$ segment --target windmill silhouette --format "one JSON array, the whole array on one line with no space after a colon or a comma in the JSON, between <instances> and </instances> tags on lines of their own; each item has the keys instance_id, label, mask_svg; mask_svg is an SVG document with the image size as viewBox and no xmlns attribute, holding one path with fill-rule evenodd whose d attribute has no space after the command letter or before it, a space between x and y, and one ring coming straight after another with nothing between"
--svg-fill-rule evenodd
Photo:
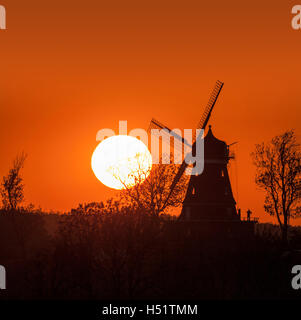
<instances>
[{"instance_id":1,"label":"windmill silhouette","mask_svg":"<svg viewBox=\"0 0 301 320\"><path fill-rule=\"evenodd\" d=\"M225 230L230 234L252 234L254 230L254 225L255 221L241 221L240 215L236 209L236 203L233 195L227 167L230 159L234 157L233 153L230 153L229 149L232 144L228 145L223 141L216 138L213 134L211 126L210 127L205 137L197 136L198 139L204 139L204 171L198 175L191 175L180 215L178 221L183 223L195 229L197 225L207 226L205 228L220 232ZM205 130L211 116L213 110L224 84L220 81L217 81L209 99L208 103L202 116L196 128ZM189 165L189 161L185 157L171 185L169 194L165 202L167 202L185 171ZM166 133L181 141L183 144L187 145L187 141L175 133L166 126L154 119L151 119L150 128L164 129ZM194 154L197 143L196 137L194 135L191 147Z\"/></svg>"}]
</instances>

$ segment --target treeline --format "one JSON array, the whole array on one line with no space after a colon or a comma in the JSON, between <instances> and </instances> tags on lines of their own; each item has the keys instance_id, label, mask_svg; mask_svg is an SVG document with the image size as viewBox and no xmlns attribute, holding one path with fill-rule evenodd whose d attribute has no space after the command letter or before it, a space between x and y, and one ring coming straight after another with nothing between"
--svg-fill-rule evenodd
<instances>
[{"instance_id":1,"label":"treeline","mask_svg":"<svg viewBox=\"0 0 301 320\"><path fill-rule=\"evenodd\" d=\"M258 225L256 235L249 245L232 244L215 245L206 241L196 242L187 236L175 242L166 232L166 225L172 223L172 218L168 216L157 216L141 209L123 206L118 202L110 201L106 203L94 203L80 206L67 214L45 214L39 210L29 209L20 209L13 211L0 211L0 263L7 268L7 289L0 292L1 299L144 299L148 298L163 299L215 299L286 298L297 297L296 293L291 287L291 269L294 264L300 264L300 255L297 250L301 248L301 233L299 228L291 228L290 249L284 249L278 229L270 225Z\"/></svg>"}]
</instances>

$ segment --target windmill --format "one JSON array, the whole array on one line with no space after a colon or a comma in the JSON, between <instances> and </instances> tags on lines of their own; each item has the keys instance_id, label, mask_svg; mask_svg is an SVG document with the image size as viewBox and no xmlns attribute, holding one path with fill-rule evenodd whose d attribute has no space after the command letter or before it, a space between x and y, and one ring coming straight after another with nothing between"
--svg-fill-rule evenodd
<instances>
[{"instance_id":1,"label":"windmill","mask_svg":"<svg viewBox=\"0 0 301 320\"><path fill-rule=\"evenodd\" d=\"M196 149L196 143L199 138L203 139L204 145L204 169L202 173L197 175L191 175L189 181L182 207L182 210L176 224L166 224L169 235L176 241L183 236L188 237L194 240L200 240L204 243L211 238L210 244L215 243L219 245L224 246L228 239L233 245L233 241L240 244L253 239L255 220L247 221L242 221L239 212L236 211L236 202L233 196L228 170L228 162L236 156L230 149L236 142L228 145L223 141L216 138L213 134L211 126L204 138L200 136L193 138L193 142L189 145L193 153ZM217 81L204 112L196 128L205 130L217 100L223 87L222 81ZM172 182L169 192L164 205L165 206L178 184L186 169L190 164L186 156ZM167 135L172 136L187 146L187 141L164 125L152 118L149 129L155 128L159 129ZM202 130L199 135L203 134Z\"/></svg>"},{"instance_id":2,"label":"windmill","mask_svg":"<svg viewBox=\"0 0 301 320\"><path fill-rule=\"evenodd\" d=\"M201 129L205 130L210 118L213 109L215 105L221 91L223 87L224 83L220 81L217 81L213 90L211 94L208 102L205 108L205 110L200 119L196 127L196 129ZM158 121L152 118L149 128L149 130L156 128L156 129L160 129L168 135L168 134L181 141L184 145L189 146L194 151L196 147L196 140L195 129L191 146L185 139L181 137L164 125ZM175 176L170 188L170 191L165 201L165 205L167 203L175 188L177 184L181 178L189 164L188 158L187 160L186 156L180 167L176 175ZM200 136L196 138L201 138Z\"/></svg>"}]
</instances>

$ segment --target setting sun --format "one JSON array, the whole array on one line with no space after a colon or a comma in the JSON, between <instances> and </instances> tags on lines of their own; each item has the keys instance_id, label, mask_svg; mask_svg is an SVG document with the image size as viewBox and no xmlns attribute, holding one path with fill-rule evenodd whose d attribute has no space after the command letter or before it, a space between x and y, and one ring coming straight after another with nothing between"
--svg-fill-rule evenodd
<instances>
[{"instance_id":1,"label":"setting sun","mask_svg":"<svg viewBox=\"0 0 301 320\"><path fill-rule=\"evenodd\" d=\"M149 174L152 166L152 158L150 153L145 144L136 138L125 135L119 135L110 137L104 140L98 145L93 153L91 161L92 170L97 178L106 186L115 189L123 189L127 187L132 187L137 183L144 181Z\"/></svg>"}]
</instances>

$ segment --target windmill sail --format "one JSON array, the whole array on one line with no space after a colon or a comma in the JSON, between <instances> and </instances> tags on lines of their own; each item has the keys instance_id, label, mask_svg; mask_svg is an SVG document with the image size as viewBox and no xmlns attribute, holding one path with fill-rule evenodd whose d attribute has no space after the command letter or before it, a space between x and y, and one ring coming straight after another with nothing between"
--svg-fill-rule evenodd
<instances>
[{"instance_id":1,"label":"windmill sail","mask_svg":"<svg viewBox=\"0 0 301 320\"><path fill-rule=\"evenodd\" d=\"M151 132L152 129L156 129L163 130L163 134L166 134L166 137L170 138L170 136L172 136L177 139L182 143L187 146L191 148L192 146L186 139L179 135L175 132L155 119L153 118L152 117L148 130L148 132ZM182 146L181 147L182 149Z\"/></svg>"},{"instance_id":2,"label":"windmill sail","mask_svg":"<svg viewBox=\"0 0 301 320\"><path fill-rule=\"evenodd\" d=\"M211 94L210 98L203 114L198 124L197 129L201 129L205 130L207 124L209 120L214 106L217 100L222 88L224 84L220 81L217 81L215 86ZM166 204L170 197L176 185L181 178L187 167L188 166L187 159L184 159L184 160L179 169L171 185L170 190L170 191L164 205L166 205ZM194 140L193 144L192 149L195 149L196 145L195 134L194 135Z\"/></svg>"},{"instance_id":3,"label":"windmill sail","mask_svg":"<svg viewBox=\"0 0 301 320\"><path fill-rule=\"evenodd\" d=\"M211 115L211 113L217 100L220 93L224 84L220 81L218 80L216 83L214 88L211 94L208 102L204 112L197 126L197 129L201 129L205 130Z\"/></svg>"}]
</instances>

